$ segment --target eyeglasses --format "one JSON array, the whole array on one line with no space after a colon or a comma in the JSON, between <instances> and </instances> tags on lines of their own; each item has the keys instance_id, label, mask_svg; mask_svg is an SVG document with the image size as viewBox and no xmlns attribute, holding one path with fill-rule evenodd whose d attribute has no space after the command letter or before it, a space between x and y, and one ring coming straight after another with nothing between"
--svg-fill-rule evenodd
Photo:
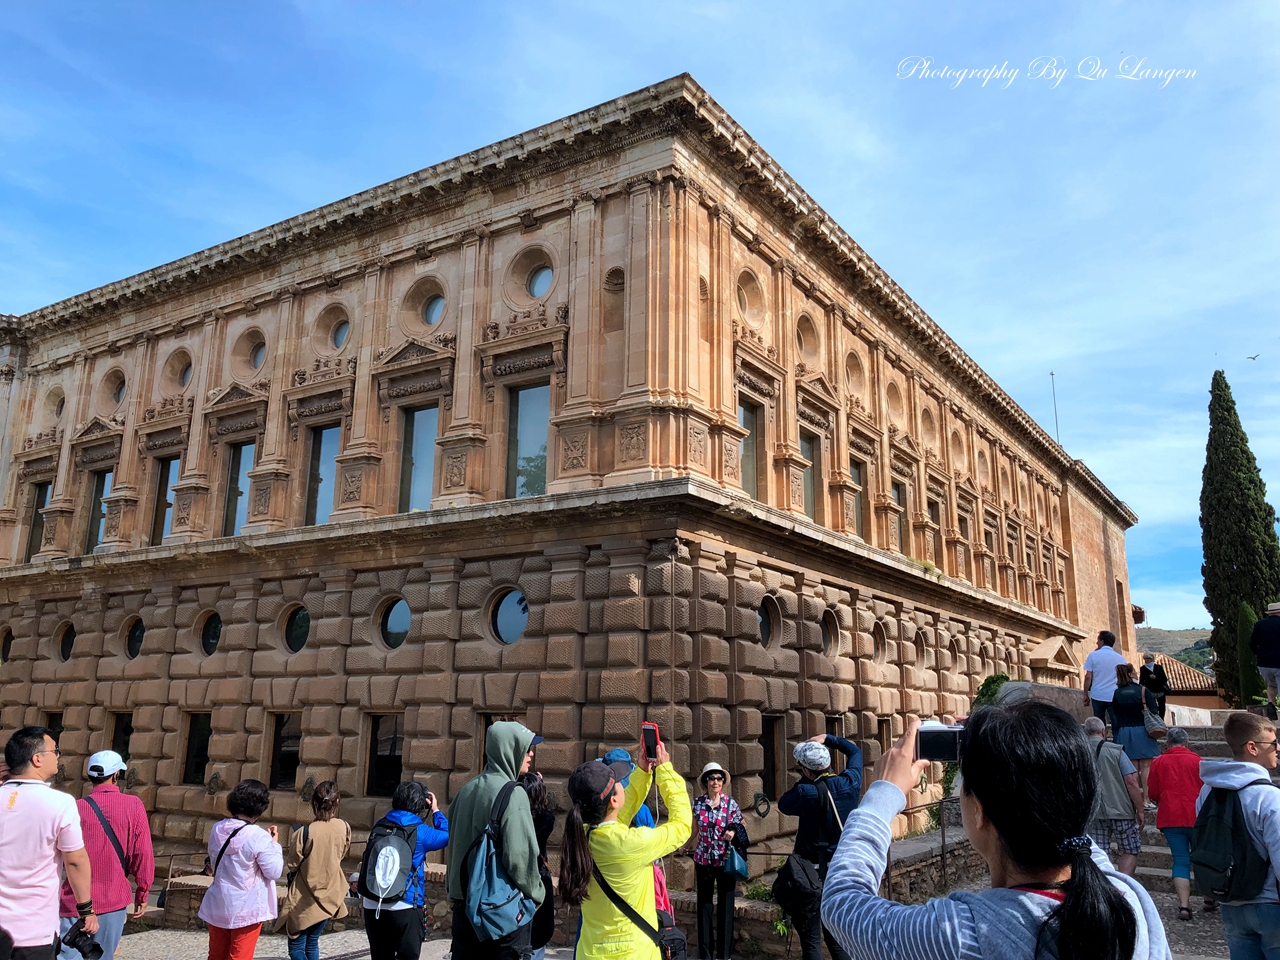
<instances>
[{"instance_id":1,"label":"eyeglasses","mask_svg":"<svg viewBox=\"0 0 1280 960\"><path fill-rule=\"evenodd\" d=\"M706 777L706 781L709 782L715 781L718 782L723 782L725 779L723 775L717 774L711 774Z\"/></svg>"},{"instance_id":2,"label":"eyeglasses","mask_svg":"<svg viewBox=\"0 0 1280 960\"><path fill-rule=\"evenodd\" d=\"M52 750L48 750L38 751L36 755L48 753L53 753L57 757L61 757L61 751L56 745Z\"/></svg>"},{"instance_id":3,"label":"eyeglasses","mask_svg":"<svg viewBox=\"0 0 1280 960\"><path fill-rule=\"evenodd\" d=\"M1251 741L1259 748L1269 746L1275 749L1277 746L1277 739L1273 738L1272 740L1266 741Z\"/></svg>"}]
</instances>

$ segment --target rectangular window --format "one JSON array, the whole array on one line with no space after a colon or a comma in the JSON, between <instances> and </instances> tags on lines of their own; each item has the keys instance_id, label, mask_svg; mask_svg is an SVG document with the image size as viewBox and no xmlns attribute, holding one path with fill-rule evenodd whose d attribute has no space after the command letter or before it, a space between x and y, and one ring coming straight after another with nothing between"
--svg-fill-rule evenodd
<instances>
[{"instance_id":1,"label":"rectangular window","mask_svg":"<svg viewBox=\"0 0 1280 960\"><path fill-rule=\"evenodd\" d=\"M297 770L300 762L300 744L302 729L300 714L282 714L275 716L271 760L269 785L270 789L294 790Z\"/></svg>"},{"instance_id":2,"label":"rectangular window","mask_svg":"<svg viewBox=\"0 0 1280 960\"><path fill-rule=\"evenodd\" d=\"M806 433L800 433L800 440L801 456L809 462L809 466L804 468L803 479L804 513L811 519L816 519L816 477L822 475L819 460L820 443L814 435Z\"/></svg>"},{"instance_id":3,"label":"rectangular window","mask_svg":"<svg viewBox=\"0 0 1280 960\"><path fill-rule=\"evenodd\" d=\"M371 715L370 720L370 742L368 764L367 792L369 796L391 797L401 778L404 731L404 715Z\"/></svg>"},{"instance_id":4,"label":"rectangular window","mask_svg":"<svg viewBox=\"0 0 1280 960\"><path fill-rule=\"evenodd\" d=\"M438 406L405 412L398 512L429 511L433 493L436 440L438 431Z\"/></svg>"},{"instance_id":5,"label":"rectangular window","mask_svg":"<svg viewBox=\"0 0 1280 960\"><path fill-rule=\"evenodd\" d=\"M312 428L311 432L305 525L321 525L327 523L334 507L337 463L336 458L339 452L341 425Z\"/></svg>"},{"instance_id":6,"label":"rectangular window","mask_svg":"<svg viewBox=\"0 0 1280 960\"><path fill-rule=\"evenodd\" d=\"M42 547L44 534L44 516L42 512L43 508L47 507L52 483L46 482L32 485L32 507L26 553L24 562L29 563Z\"/></svg>"},{"instance_id":7,"label":"rectangular window","mask_svg":"<svg viewBox=\"0 0 1280 960\"><path fill-rule=\"evenodd\" d=\"M841 721L839 717L826 717L826 731L827 736L843 737L843 732L841 726ZM838 750L831 750L832 763L831 772L837 774L843 772L846 767L846 756Z\"/></svg>"},{"instance_id":8,"label":"rectangular window","mask_svg":"<svg viewBox=\"0 0 1280 960\"><path fill-rule=\"evenodd\" d=\"M111 470L95 472L91 474L93 484L87 537L84 554L92 553L95 547L101 543L105 536L105 525L106 513L103 501L111 492L113 474Z\"/></svg>"},{"instance_id":9,"label":"rectangular window","mask_svg":"<svg viewBox=\"0 0 1280 960\"><path fill-rule=\"evenodd\" d=\"M764 768L762 772L762 791L769 800L774 801L785 791L787 782L785 754L786 748L784 717L768 716L762 718L762 730L760 740L764 755Z\"/></svg>"},{"instance_id":10,"label":"rectangular window","mask_svg":"<svg viewBox=\"0 0 1280 960\"><path fill-rule=\"evenodd\" d=\"M130 757L129 746L131 737L133 732L132 713L117 713L113 715L112 750L120 755L123 760L127 763Z\"/></svg>"},{"instance_id":11,"label":"rectangular window","mask_svg":"<svg viewBox=\"0 0 1280 960\"><path fill-rule=\"evenodd\" d=\"M995 553L995 531L989 527L984 529L984 543L988 552L994 555Z\"/></svg>"},{"instance_id":12,"label":"rectangular window","mask_svg":"<svg viewBox=\"0 0 1280 960\"><path fill-rule=\"evenodd\" d=\"M760 408L752 404L740 400L738 412L740 426L747 430L747 435L741 440L740 461L740 477L743 490L754 499L759 499L759 474L758 453L760 448L759 433L761 414Z\"/></svg>"},{"instance_id":13,"label":"rectangular window","mask_svg":"<svg viewBox=\"0 0 1280 960\"><path fill-rule=\"evenodd\" d=\"M969 518L965 515L961 514L958 518L958 527L960 538L966 542L970 542L970 523Z\"/></svg>"},{"instance_id":14,"label":"rectangular window","mask_svg":"<svg viewBox=\"0 0 1280 960\"><path fill-rule=\"evenodd\" d=\"M247 521L248 495L250 484L248 473L254 466L256 454L254 441L229 445L227 489L222 536L236 536Z\"/></svg>"},{"instance_id":15,"label":"rectangular window","mask_svg":"<svg viewBox=\"0 0 1280 960\"><path fill-rule=\"evenodd\" d=\"M908 497L906 484L894 481L891 488L894 502L900 507L897 518L899 551L905 555L910 555L909 520L907 513L907 507Z\"/></svg>"},{"instance_id":16,"label":"rectangular window","mask_svg":"<svg viewBox=\"0 0 1280 960\"><path fill-rule=\"evenodd\" d=\"M191 713L189 719L182 783L186 785L204 785L206 769L209 760L209 744L211 736L211 713Z\"/></svg>"},{"instance_id":17,"label":"rectangular window","mask_svg":"<svg viewBox=\"0 0 1280 960\"><path fill-rule=\"evenodd\" d=\"M852 483L856 489L853 494L853 503L855 523L855 534L865 540L865 523L864 519L866 480L867 475L865 462L851 457L850 462L850 473Z\"/></svg>"},{"instance_id":18,"label":"rectangular window","mask_svg":"<svg viewBox=\"0 0 1280 960\"><path fill-rule=\"evenodd\" d=\"M55 743L59 741L61 734L64 730L63 719L64 714L60 712L46 714L45 725L50 731Z\"/></svg>"},{"instance_id":19,"label":"rectangular window","mask_svg":"<svg viewBox=\"0 0 1280 960\"><path fill-rule=\"evenodd\" d=\"M165 537L171 533L172 509L174 503L173 484L177 482L179 458L175 457L155 460L156 487L152 529L150 541L151 545L160 545Z\"/></svg>"},{"instance_id":20,"label":"rectangular window","mask_svg":"<svg viewBox=\"0 0 1280 960\"><path fill-rule=\"evenodd\" d=\"M931 499L927 502L928 517L932 523L940 526L941 522L940 509L940 504L937 500Z\"/></svg>"},{"instance_id":21,"label":"rectangular window","mask_svg":"<svg viewBox=\"0 0 1280 960\"><path fill-rule=\"evenodd\" d=\"M550 410L550 388L548 384L511 390L509 403L506 498L519 498L545 495L546 490L547 462L547 446Z\"/></svg>"}]
</instances>

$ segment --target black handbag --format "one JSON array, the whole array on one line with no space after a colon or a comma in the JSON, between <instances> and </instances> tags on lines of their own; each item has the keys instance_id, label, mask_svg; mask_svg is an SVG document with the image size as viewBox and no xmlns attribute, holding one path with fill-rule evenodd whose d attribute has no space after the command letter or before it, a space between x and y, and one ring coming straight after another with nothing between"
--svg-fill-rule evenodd
<instances>
[{"instance_id":1,"label":"black handbag","mask_svg":"<svg viewBox=\"0 0 1280 960\"><path fill-rule=\"evenodd\" d=\"M656 911L659 928L655 928L617 894L604 878L598 867L593 865L593 875L601 889L616 907L635 925L655 943L663 960L687 960L688 954L687 936L675 925L674 917L662 910Z\"/></svg>"}]
</instances>

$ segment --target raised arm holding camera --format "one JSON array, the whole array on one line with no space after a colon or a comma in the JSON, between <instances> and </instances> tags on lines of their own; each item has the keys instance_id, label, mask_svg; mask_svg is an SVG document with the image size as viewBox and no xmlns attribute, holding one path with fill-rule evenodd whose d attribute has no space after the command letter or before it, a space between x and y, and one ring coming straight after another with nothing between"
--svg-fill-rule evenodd
<instances>
[{"instance_id":1,"label":"raised arm holding camera","mask_svg":"<svg viewBox=\"0 0 1280 960\"><path fill-rule=\"evenodd\" d=\"M1095 799L1097 780L1092 750L1079 724L1066 712L1040 700L979 708L968 720L960 737L961 808L964 832L990 869L991 889L983 892L957 891L919 906L894 903L878 897L891 839L891 824L929 763L915 758L919 720L910 722L905 735L876 763L875 778L858 809L849 816L827 876L822 900L822 920L853 958L912 955L917 960L955 960L973 955L995 960L1030 960L1042 954L1064 960L1167 960L1170 955L1160 918L1149 895L1137 882L1116 872L1085 832Z\"/></svg>"}]
</instances>

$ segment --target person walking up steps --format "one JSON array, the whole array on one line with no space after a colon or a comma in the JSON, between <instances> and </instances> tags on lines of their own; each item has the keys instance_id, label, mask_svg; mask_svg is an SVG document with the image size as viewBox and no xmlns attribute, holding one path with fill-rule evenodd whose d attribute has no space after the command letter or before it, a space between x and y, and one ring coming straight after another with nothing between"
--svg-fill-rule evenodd
<instances>
[{"instance_id":1,"label":"person walking up steps","mask_svg":"<svg viewBox=\"0 0 1280 960\"><path fill-rule=\"evenodd\" d=\"M1136 870L1137 856L1141 849L1141 831L1145 824L1145 812L1136 767L1128 760L1121 745L1106 740L1104 722L1097 717L1089 717L1083 726L1095 759L1097 804L1087 830L1104 856L1108 855L1112 837L1120 850L1117 868L1121 873L1132 876Z\"/></svg>"},{"instance_id":2,"label":"person walking up steps","mask_svg":"<svg viewBox=\"0 0 1280 960\"><path fill-rule=\"evenodd\" d=\"M1116 641L1114 634L1107 630L1099 631L1095 650L1089 654L1084 663L1084 677L1083 684L1085 705L1092 708L1094 716L1109 722L1114 727L1116 722L1112 707L1112 701L1116 686L1116 667L1127 662L1124 656L1114 649Z\"/></svg>"},{"instance_id":3,"label":"person walking up steps","mask_svg":"<svg viewBox=\"0 0 1280 960\"><path fill-rule=\"evenodd\" d=\"M1267 695L1267 717L1273 721L1277 719L1276 701L1280 682L1280 602L1268 604L1264 617L1255 623L1250 637L1249 646L1256 658L1259 671L1266 685Z\"/></svg>"}]
</instances>

